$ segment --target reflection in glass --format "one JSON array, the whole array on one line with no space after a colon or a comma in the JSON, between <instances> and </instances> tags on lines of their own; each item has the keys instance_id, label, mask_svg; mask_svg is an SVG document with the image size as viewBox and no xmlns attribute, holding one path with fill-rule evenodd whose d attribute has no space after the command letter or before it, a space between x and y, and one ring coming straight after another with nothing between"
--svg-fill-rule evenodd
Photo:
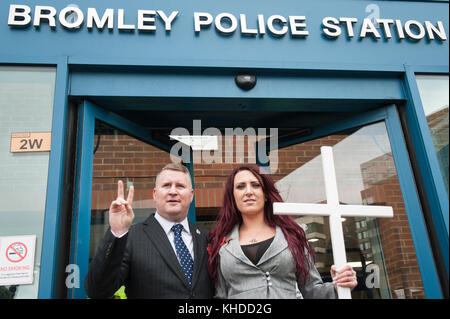
<instances>
[{"instance_id":1,"label":"reflection in glass","mask_svg":"<svg viewBox=\"0 0 450 319\"><path fill-rule=\"evenodd\" d=\"M155 203L152 196L156 175L162 167L171 162L169 154L134 138L98 120L95 127L94 146L92 199L91 206L91 228L89 261L93 258L95 251L109 227L109 209L111 202L117 198L117 181L122 179L127 195L129 187L133 185L135 189L133 203L133 209L135 216L133 224L142 222L155 212Z\"/></svg>"},{"instance_id":2,"label":"reflection in glass","mask_svg":"<svg viewBox=\"0 0 450 319\"><path fill-rule=\"evenodd\" d=\"M278 151L280 159L277 174L273 176L285 202L318 203L326 203L326 199L320 151L320 146L332 146L336 171L340 204L365 205L381 205L392 206L394 210L394 218L378 218L367 217L343 218L342 222L348 262L358 273L358 285L352 293L352 298L421 298L425 297L410 230L386 128L384 122L380 122L284 148ZM305 216L297 218L298 223L305 227L308 239L315 249L316 255L316 266L324 279L331 281L329 271L333 262L328 221L328 217Z\"/></svg>"},{"instance_id":3,"label":"reflection in glass","mask_svg":"<svg viewBox=\"0 0 450 319\"><path fill-rule=\"evenodd\" d=\"M435 150L448 196L449 188L449 76L417 75L416 78L422 101L422 103Z\"/></svg>"}]
</instances>

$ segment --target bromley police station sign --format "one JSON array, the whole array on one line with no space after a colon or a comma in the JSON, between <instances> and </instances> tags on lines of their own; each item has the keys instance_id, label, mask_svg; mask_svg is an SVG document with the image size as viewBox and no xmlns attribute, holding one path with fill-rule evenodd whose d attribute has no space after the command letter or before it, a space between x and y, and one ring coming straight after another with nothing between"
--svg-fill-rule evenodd
<instances>
[{"instance_id":1,"label":"bromley police station sign","mask_svg":"<svg viewBox=\"0 0 450 319\"><path fill-rule=\"evenodd\" d=\"M111 30L116 29L123 32L155 32L157 28L156 20L160 20L164 26L165 32L171 32L179 15L179 11L166 12L162 10L137 10L135 21L125 21L125 9L107 9L100 13L94 8L89 8L84 12L75 5L69 5L58 12L54 7L37 5L33 8L26 5L11 4L9 9L8 26L15 28L25 28L31 25L37 28L44 24L55 29L58 22L66 30L76 30L85 26L89 29L96 28L100 30L107 28ZM371 37L375 39L383 38L389 40L395 35L400 39L409 39L415 41L423 39L443 41L447 40L446 32L442 21L420 21L412 20L402 21L398 19L388 18L369 19L369 18L360 19L353 17L333 17L327 16L322 19L322 31L325 36L334 39L342 35L351 38L355 37L360 38ZM236 15L225 12L220 13L215 16L207 12L194 12L192 16L194 33L205 32L213 26L221 34L230 36L237 32L244 36L262 36L268 34L278 37L282 37L289 33L293 38L306 39L309 35L306 15L291 15L287 16L277 15L266 16L259 14L249 17L245 14Z\"/></svg>"}]
</instances>

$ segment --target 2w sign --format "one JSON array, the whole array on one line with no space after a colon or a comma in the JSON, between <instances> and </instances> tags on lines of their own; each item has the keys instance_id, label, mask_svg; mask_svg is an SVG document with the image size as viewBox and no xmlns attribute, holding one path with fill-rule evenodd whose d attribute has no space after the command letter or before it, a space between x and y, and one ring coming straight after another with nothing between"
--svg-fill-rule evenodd
<instances>
[{"instance_id":1,"label":"2w sign","mask_svg":"<svg viewBox=\"0 0 450 319\"><path fill-rule=\"evenodd\" d=\"M11 153L24 152L35 152L50 151L51 143L51 132L32 133L11 133L11 144L10 151Z\"/></svg>"}]
</instances>

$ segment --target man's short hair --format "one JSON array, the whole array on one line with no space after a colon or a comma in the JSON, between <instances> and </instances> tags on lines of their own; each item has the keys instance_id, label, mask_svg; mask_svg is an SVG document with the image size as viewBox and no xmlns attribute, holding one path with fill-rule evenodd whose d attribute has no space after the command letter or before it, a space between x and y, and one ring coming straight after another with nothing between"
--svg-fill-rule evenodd
<instances>
[{"instance_id":1,"label":"man's short hair","mask_svg":"<svg viewBox=\"0 0 450 319\"><path fill-rule=\"evenodd\" d=\"M162 168L156 176L155 183L155 187L156 185L156 181L163 171L168 170L170 170L182 172L187 175L192 189L193 185L192 184L192 179L189 171L187 167L180 163L169 163Z\"/></svg>"}]
</instances>

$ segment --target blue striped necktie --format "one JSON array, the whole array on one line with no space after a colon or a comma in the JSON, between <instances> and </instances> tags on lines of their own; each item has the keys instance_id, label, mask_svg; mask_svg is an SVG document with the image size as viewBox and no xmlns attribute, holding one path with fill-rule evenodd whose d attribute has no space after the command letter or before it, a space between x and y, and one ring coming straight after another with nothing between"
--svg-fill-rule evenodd
<instances>
[{"instance_id":1,"label":"blue striped necktie","mask_svg":"<svg viewBox=\"0 0 450 319\"><path fill-rule=\"evenodd\" d=\"M176 224L171 228L174 233L174 241L177 255L182 269L188 282L189 286L191 286L192 282L193 264L193 260L191 255L183 240L182 241L181 233L184 227L180 224Z\"/></svg>"}]
</instances>

